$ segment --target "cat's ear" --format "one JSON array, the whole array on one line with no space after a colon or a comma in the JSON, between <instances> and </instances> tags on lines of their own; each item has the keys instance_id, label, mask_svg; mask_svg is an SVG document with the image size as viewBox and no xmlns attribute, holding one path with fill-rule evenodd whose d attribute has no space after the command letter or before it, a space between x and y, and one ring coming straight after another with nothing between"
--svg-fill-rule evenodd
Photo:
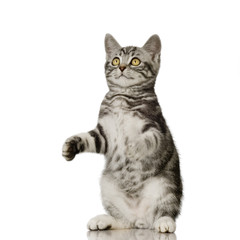
<instances>
[{"instance_id":1,"label":"cat's ear","mask_svg":"<svg viewBox=\"0 0 240 240\"><path fill-rule=\"evenodd\" d=\"M150 55L154 58L155 56L160 54L161 50L161 42L159 37L156 33L155 35L152 35L147 41L142 48L146 50L146 51L150 53Z\"/></svg>"},{"instance_id":2,"label":"cat's ear","mask_svg":"<svg viewBox=\"0 0 240 240\"><path fill-rule=\"evenodd\" d=\"M111 34L106 34L105 39L105 50L107 54L107 55L111 55L114 51L118 50L122 47L119 44L114 38Z\"/></svg>"}]
</instances>

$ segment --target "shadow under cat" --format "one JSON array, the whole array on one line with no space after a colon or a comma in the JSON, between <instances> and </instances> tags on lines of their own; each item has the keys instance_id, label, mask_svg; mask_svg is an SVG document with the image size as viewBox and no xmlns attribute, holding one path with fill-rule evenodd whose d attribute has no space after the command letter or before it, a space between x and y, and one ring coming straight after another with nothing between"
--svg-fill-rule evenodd
<instances>
[{"instance_id":1,"label":"shadow under cat","mask_svg":"<svg viewBox=\"0 0 240 240\"><path fill-rule=\"evenodd\" d=\"M128 229L126 230L118 230L98 231L90 231L87 233L88 239L89 240L127 240L125 239L132 240L175 240L177 239L175 234L173 233L159 233L155 231L146 229Z\"/></svg>"}]
</instances>

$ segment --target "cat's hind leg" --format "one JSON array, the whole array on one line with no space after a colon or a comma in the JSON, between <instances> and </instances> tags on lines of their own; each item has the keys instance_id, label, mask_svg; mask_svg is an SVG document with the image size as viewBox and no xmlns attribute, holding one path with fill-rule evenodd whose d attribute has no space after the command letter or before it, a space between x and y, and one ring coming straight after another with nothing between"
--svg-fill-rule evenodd
<instances>
[{"instance_id":1,"label":"cat's hind leg","mask_svg":"<svg viewBox=\"0 0 240 240\"><path fill-rule=\"evenodd\" d=\"M176 230L175 218L177 217L180 207L180 202L175 191L176 191L176 187L168 178L159 176L150 179L146 182L144 187L142 191L141 200L138 205L138 218L145 218L149 224L151 229L154 229L159 232L164 233L168 232L171 233Z\"/></svg>"},{"instance_id":2,"label":"cat's hind leg","mask_svg":"<svg viewBox=\"0 0 240 240\"><path fill-rule=\"evenodd\" d=\"M103 214L104 215L99 215L89 220L87 226L89 230L102 230L119 229L123 229L127 227L121 222L113 217L109 215Z\"/></svg>"}]
</instances>

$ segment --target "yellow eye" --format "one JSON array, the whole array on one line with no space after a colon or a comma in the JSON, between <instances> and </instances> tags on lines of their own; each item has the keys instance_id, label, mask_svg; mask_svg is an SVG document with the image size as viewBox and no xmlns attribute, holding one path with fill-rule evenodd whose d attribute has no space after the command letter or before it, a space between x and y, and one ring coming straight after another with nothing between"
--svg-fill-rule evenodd
<instances>
[{"instance_id":1,"label":"yellow eye","mask_svg":"<svg viewBox=\"0 0 240 240\"><path fill-rule=\"evenodd\" d=\"M116 57L116 58L113 59L112 63L115 67L116 66L120 64L120 59Z\"/></svg>"},{"instance_id":2,"label":"yellow eye","mask_svg":"<svg viewBox=\"0 0 240 240\"><path fill-rule=\"evenodd\" d=\"M134 66L138 66L141 62L138 58L133 58L131 62L132 65Z\"/></svg>"}]
</instances>

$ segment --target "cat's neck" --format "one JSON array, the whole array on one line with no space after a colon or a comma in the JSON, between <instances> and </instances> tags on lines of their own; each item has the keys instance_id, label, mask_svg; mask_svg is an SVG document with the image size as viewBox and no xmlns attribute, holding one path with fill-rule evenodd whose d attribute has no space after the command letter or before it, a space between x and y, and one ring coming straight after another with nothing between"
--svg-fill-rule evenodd
<instances>
[{"instance_id":1,"label":"cat's neck","mask_svg":"<svg viewBox=\"0 0 240 240\"><path fill-rule=\"evenodd\" d=\"M155 95L155 92L154 87L148 88L144 88L144 89L133 86L134 87L126 87L128 88L120 87L113 87L109 88L109 90L108 94L113 95L111 96L116 95L122 94L130 96L134 96L138 97L142 95Z\"/></svg>"}]
</instances>

